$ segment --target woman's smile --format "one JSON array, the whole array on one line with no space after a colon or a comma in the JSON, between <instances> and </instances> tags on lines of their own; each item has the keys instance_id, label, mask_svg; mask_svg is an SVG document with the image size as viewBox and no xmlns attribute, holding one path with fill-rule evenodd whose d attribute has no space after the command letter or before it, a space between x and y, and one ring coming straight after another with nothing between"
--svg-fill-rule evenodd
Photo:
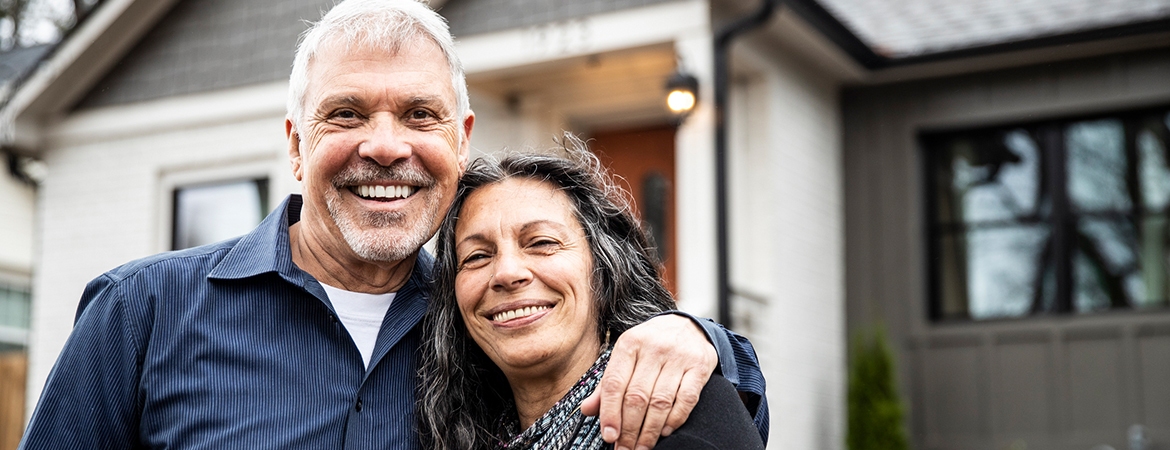
<instances>
[{"instance_id":1,"label":"woman's smile","mask_svg":"<svg viewBox=\"0 0 1170 450\"><path fill-rule=\"evenodd\" d=\"M547 311L553 306L543 305L535 306L523 306L512 309L506 309L501 312L493 313L488 316L491 321L501 326L516 326L530 323L544 316Z\"/></svg>"}]
</instances>

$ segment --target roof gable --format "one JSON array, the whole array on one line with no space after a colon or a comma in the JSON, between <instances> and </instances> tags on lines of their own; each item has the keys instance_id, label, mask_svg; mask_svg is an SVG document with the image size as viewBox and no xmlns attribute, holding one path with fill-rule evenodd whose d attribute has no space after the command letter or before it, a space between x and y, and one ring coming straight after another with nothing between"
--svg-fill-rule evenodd
<instances>
[{"instance_id":1,"label":"roof gable","mask_svg":"<svg viewBox=\"0 0 1170 450\"><path fill-rule=\"evenodd\" d=\"M104 73L141 35L163 13L173 4L173 0L105 0L98 5L81 24L69 33L67 38L53 49L49 58L40 62L35 69L0 105L0 144L26 150L40 148L40 128L45 119L57 115L83 95L100 74Z\"/></svg>"},{"instance_id":2,"label":"roof gable","mask_svg":"<svg viewBox=\"0 0 1170 450\"><path fill-rule=\"evenodd\" d=\"M77 104L80 109L150 100L160 98L204 92L287 79L289 74L298 37L307 27L308 21L318 20L324 11L332 6L334 0L182 0L157 22L129 52L114 65Z\"/></svg>"}]
</instances>

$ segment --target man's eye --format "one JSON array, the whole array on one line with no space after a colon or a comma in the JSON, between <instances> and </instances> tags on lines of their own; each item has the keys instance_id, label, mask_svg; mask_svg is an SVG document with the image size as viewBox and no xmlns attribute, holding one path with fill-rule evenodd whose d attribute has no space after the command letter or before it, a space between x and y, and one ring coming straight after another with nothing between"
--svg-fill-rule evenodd
<instances>
[{"instance_id":1,"label":"man's eye","mask_svg":"<svg viewBox=\"0 0 1170 450\"><path fill-rule=\"evenodd\" d=\"M420 109L417 109L410 112L410 118L413 120L426 120L431 118L434 116L428 111Z\"/></svg>"},{"instance_id":2,"label":"man's eye","mask_svg":"<svg viewBox=\"0 0 1170 450\"><path fill-rule=\"evenodd\" d=\"M334 117L341 119L354 119L358 117L354 111L350 110L342 110L335 113Z\"/></svg>"}]
</instances>

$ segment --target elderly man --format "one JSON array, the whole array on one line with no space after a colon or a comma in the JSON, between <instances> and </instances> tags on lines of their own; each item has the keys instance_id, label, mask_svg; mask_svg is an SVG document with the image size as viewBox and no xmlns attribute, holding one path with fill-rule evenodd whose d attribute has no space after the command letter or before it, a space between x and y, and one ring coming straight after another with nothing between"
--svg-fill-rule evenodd
<instances>
[{"instance_id":1,"label":"elderly man","mask_svg":"<svg viewBox=\"0 0 1170 450\"><path fill-rule=\"evenodd\" d=\"M250 234L221 243L142 259L112 270L91 282L83 293L74 330L48 380L22 444L24 449L143 448L223 449L228 448L417 448L418 442L413 412L417 349L433 259L419 247L435 233L467 161L475 115L469 110L462 70L443 19L414 0L349 0L338 5L306 34L297 52L291 77L286 129L292 171L302 184L303 197L293 195ZM726 377L737 381L764 434L767 426L762 381L749 343L708 324L674 315L655 318L624 335L618 342L598 400L605 437L620 448L647 447L683 422L716 362Z\"/></svg>"}]
</instances>

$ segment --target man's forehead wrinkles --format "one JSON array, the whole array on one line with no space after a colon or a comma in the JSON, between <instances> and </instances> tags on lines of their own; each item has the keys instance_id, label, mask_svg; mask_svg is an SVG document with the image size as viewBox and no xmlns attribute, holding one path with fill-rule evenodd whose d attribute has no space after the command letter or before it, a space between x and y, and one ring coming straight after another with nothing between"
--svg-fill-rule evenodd
<instances>
[{"instance_id":1,"label":"man's forehead wrinkles","mask_svg":"<svg viewBox=\"0 0 1170 450\"><path fill-rule=\"evenodd\" d=\"M411 98L407 103L408 107L425 106L435 108L443 108L451 106L445 97L437 95L432 96L416 96Z\"/></svg>"},{"instance_id":2,"label":"man's forehead wrinkles","mask_svg":"<svg viewBox=\"0 0 1170 450\"><path fill-rule=\"evenodd\" d=\"M332 95L327 97L319 103L323 107L346 106L361 106L365 103L361 98L356 95L350 94L341 94L337 95Z\"/></svg>"}]
</instances>

